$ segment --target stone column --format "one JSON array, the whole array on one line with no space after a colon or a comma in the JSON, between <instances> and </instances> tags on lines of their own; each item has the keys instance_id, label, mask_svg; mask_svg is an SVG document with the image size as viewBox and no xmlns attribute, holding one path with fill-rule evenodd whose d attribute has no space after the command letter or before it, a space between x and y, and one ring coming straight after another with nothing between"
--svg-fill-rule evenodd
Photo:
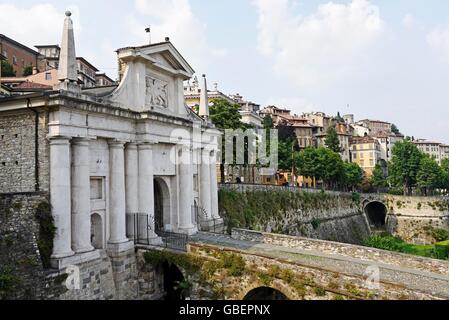
<instances>
[{"instance_id":1,"label":"stone column","mask_svg":"<svg viewBox=\"0 0 449 320\"><path fill-rule=\"evenodd\" d=\"M154 219L155 215L154 198L154 184L153 161L153 143L142 143L138 145L138 167L139 173L138 178L139 192L138 190L139 204L139 213L148 215L148 225L142 222L139 227L139 238L142 239L148 240L149 243L157 243L162 242L155 232L155 226Z\"/></svg>"},{"instance_id":2,"label":"stone column","mask_svg":"<svg viewBox=\"0 0 449 320\"><path fill-rule=\"evenodd\" d=\"M217 160L216 151L212 151L210 154L210 178L211 206L211 210L212 218L215 219L220 219L218 203L218 192L217 171Z\"/></svg>"},{"instance_id":3,"label":"stone column","mask_svg":"<svg viewBox=\"0 0 449 320\"><path fill-rule=\"evenodd\" d=\"M179 203L178 213L179 215L178 219L179 223L179 231L190 235L196 233L197 229L193 224L192 217L192 208L194 203L193 188L193 183L192 152L190 146L181 146L179 156Z\"/></svg>"},{"instance_id":4,"label":"stone column","mask_svg":"<svg viewBox=\"0 0 449 320\"><path fill-rule=\"evenodd\" d=\"M126 235L126 213L125 182L124 142L118 141L109 141L110 165L110 193L109 200L110 204L109 208L110 220L110 238L108 243L113 246L128 242Z\"/></svg>"},{"instance_id":5,"label":"stone column","mask_svg":"<svg viewBox=\"0 0 449 320\"><path fill-rule=\"evenodd\" d=\"M126 146L125 155L125 166L126 200L126 214L137 214L139 211L138 183L138 151L136 143L130 143ZM135 221L133 216L130 215L126 218L130 219L127 224L127 236L133 238L134 236L134 223Z\"/></svg>"},{"instance_id":6,"label":"stone column","mask_svg":"<svg viewBox=\"0 0 449 320\"><path fill-rule=\"evenodd\" d=\"M210 159L210 150L203 148L201 151L200 174L200 203L202 208L204 209L207 216L200 218L211 219L212 217L211 196L211 192Z\"/></svg>"},{"instance_id":7,"label":"stone column","mask_svg":"<svg viewBox=\"0 0 449 320\"><path fill-rule=\"evenodd\" d=\"M52 259L58 259L68 257L74 254L71 248L71 211L70 162L70 138L64 137L55 137L50 139L50 194L52 210L56 232L53 243L53 248Z\"/></svg>"},{"instance_id":8,"label":"stone column","mask_svg":"<svg viewBox=\"0 0 449 320\"><path fill-rule=\"evenodd\" d=\"M71 185L72 214L71 218L72 240L72 249L77 253L83 253L95 250L94 249L91 244L91 229L90 206L90 177L89 154L89 139L72 139L72 181Z\"/></svg>"}]
</instances>

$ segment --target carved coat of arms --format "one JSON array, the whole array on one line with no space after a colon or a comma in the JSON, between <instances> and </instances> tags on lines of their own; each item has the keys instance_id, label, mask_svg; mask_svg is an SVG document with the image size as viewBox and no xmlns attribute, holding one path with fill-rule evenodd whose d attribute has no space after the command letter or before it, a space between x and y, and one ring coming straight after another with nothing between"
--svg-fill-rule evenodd
<instances>
[{"instance_id":1,"label":"carved coat of arms","mask_svg":"<svg viewBox=\"0 0 449 320\"><path fill-rule=\"evenodd\" d=\"M164 81L147 76L146 79L146 104L152 106L167 108L168 106L168 83L164 82Z\"/></svg>"}]
</instances>

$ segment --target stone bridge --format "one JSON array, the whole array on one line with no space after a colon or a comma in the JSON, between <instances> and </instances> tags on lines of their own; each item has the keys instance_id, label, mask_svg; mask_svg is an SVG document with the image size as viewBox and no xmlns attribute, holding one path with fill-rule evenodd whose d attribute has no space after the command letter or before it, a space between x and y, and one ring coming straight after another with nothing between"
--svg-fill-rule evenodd
<instances>
[{"instance_id":1,"label":"stone bridge","mask_svg":"<svg viewBox=\"0 0 449 320\"><path fill-rule=\"evenodd\" d=\"M397 300L404 299L449 299L449 262L424 258L358 246L304 238L258 232L239 229L234 229L231 236L206 233L200 233L190 239L184 263L182 258L175 258L183 275L193 284L190 295L194 299L258 300L263 299L293 300L310 299L336 300L347 299L370 299L374 300L387 299ZM185 261L196 264L197 269L191 269ZM146 249L140 249L137 254L142 255Z\"/></svg>"}]
</instances>

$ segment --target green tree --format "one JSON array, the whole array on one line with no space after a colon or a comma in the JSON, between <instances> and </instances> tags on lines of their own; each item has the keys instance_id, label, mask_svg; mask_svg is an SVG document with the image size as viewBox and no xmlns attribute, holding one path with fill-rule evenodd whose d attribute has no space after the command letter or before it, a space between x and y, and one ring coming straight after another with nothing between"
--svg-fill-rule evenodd
<instances>
[{"instance_id":1,"label":"green tree","mask_svg":"<svg viewBox=\"0 0 449 320\"><path fill-rule=\"evenodd\" d=\"M317 164L318 156L317 149L309 147L298 153L295 158L295 164L299 174L306 177L316 177L317 179L322 178L318 176L317 168Z\"/></svg>"},{"instance_id":2,"label":"green tree","mask_svg":"<svg viewBox=\"0 0 449 320\"><path fill-rule=\"evenodd\" d=\"M423 193L427 196L429 192L433 190L439 186L441 180L442 170L439 166L435 160L426 155L421 160L420 167L417 173L417 186L421 189Z\"/></svg>"},{"instance_id":3,"label":"green tree","mask_svg":"<svg viewBox=\"0 0 449 320\"><path fill-rule=\"evenodd\" d=\"M16 73L14 69L12 64L10 64L7 60L3 60L2 62L1 60L1 76L4 77L16 77Z\"/></svg>"},{"instance_id":4,"label":"green tree","mask_svg":"<svg viewBox=\"0 0 449 320\"><path fill-rule=\"evenodd\" d=\"M335 128L331 126L332 127L329 127L327 131L327 135L325 139L325 143L326 147L330 149L332 151L338 153L342 152L342 148L341 148L339 139Z\"/></svg>"},{"instance_id":5,"label":"green tree","mask_svg":"<svg viewBox=\"0 0 449 320\"><path fill-rule=\"evenodd\" d=\"M263 121L263 125L264 129L272 129L274 126L273 120L271 116L267 114L264 118Z\"/></svg>"},{"instance_id":6,"label":"green tree","mask_svg":"<svg viewBox=\"0 0 449 320\"><path fill-rule=\"evenodd\" d=\"M210 108L210 118L213 123L217 128L224 129L247 129L248 125L242 122L242 117L239 112L240 108L240 105L231 103L226 100L222 99L214 99Z\"/></svg>"},{"instance_id":7,"label":"green tree","mask_svg":"<svg viewBox=\"0 0 449 320\"><path fill-rule=\"evenodd\" d=\"M29 76L33 74L33 67L34 66L30 65L26 67L24 67L23 72L23 76L25 77Z\"/></svg>"},{"instance_id":8,"label":"green tree","mask_svg":"<svg viewBox=\"0 0 449 320\"><path fill-rule=\"evenodd\" d=\"M404 140L406 141L399 142L394 145L392 152L392 159L389 165L389 181L394 186L403 188L404 194L410 193L412 187L416 186L417 175L423 155L415 145L410 141Z\"/></svg>"},{"instance_id":9,"label":"green tree","mask_svg":"<svg viewBox=\"0 0 449 320\"><path fill-rule=\"evenodd\" d=\"M338 112L336 118L337 122L343 123L345 122L343 118L340 114L340 112Z\"/></svg>"},{"instance_id":10,"label":"green tree","mask_svg":"<svg viewBox=\"0 0 449 320\"><path fill-rule=\"evenodd\" d=\"M392 124L391 127L391 131L396 134L400 134L400 130L398 128L395 124Z\"/></svg>"},{"instance_id":11,"label":"green tree","mask_svg":"<svg viewBox=\"0 0 449 320\"><path fill-rule=\"evenodd\" d=\"M323 181L326 187L335 188L338 182L344 179L344 163L339 154L335 152L330 149L321 147L317 149L317 174Z\"/></svg>"},{"instance_id":12,"label":"green tree","mask_svg":"<svg viewBox=\"0 0 449 320\"><path fill-rule=\"evenodd\" d=\"M373 171L373 173L370 179L370 183L373 184L371 185L377 189L387 187L387 178L385 175L381 165L380 164L376 164L375 168Z\"/></svg>"},{"instance_id":13,"label":"green tree","mask_svg":"<svg viewBox=\"0 0 449 320\"><path fill-rule=\"evenodd\" d=\"M278 142L278 163L279 169L288 171L292 169L293 165L293 160L295 157L294 144L293 146L294 140L292 139L288 140L282 140Z\"/></svg>"},{"instance_id":14,"label":"green tree","mask_svg":"<svg viewBox=\"0 0 449 320\"><path fill-rule=\"evenodd\" d=\"M347 187L351 190L354 191L356 187L357 187L362 184L363 178L363 171L361 167L356 163L345 162L343 166L344 168L344 182Z\"/></svg>"},{"instance_id":15,"label":"green tree","mask_svg":"<svg viewBox=\"0 0 449 320\"><path fill-rule=\"evenodd\" d=\"M210 108L210 118L213 124L218 128L223 130L230 129L236 130L240 129L245 130L252 126L246 124L241 121L243 116L239 113L240 105L231 103L226 100L222 99L214 99ZM222 148L220 169L221 181L225 181L224 170L224 166L226 158L225 141L225 137L223 134L222 141ZM245 148L247 151L247 142L245 142ZM235 149L231 151L235 154L236 150ZM247 154L245 151L245 155Z\"/></svg>"}]
</instances>

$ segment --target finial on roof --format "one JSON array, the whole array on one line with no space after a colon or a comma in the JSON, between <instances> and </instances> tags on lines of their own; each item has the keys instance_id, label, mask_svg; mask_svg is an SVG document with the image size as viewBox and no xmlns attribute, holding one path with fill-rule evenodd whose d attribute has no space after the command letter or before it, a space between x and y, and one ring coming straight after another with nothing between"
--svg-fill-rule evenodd
<instances>
[{"instance_id":1,"label":"finial on roof","mask_svg":"<svg viewBox=\"0 0 449 320\"><path fill-rule=\"evenodd\" d=\"M201 83L200 101L199 112L199 116L203 117L206 121L208 119L209 115L209 103L208 98L207 81L205 73L201 76L203 77L203 81Z\"/></svg>"},{"instance_id":2,"label":"finial on roof","mask_svg":"<svg viewBox=\"0 0 449 320\"><path fill-rule=\"evenodd\" d=\"M60 53L59 59L58 78L60 82L58 86L59 89L70 90L74 90L79 89L77 84L78 78L75 44L73 26L70 10L65 12L66 17L64 21L63 33L62 37Z\"/></svg>"}]
</instances>

